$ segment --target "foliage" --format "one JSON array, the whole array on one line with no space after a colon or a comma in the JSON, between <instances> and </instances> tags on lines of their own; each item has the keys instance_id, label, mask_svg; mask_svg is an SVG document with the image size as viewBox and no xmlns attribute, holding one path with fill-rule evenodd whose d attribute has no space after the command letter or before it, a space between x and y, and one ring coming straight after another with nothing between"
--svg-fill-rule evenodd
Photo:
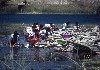
<instances>
[{"instance_id":1,"label":"foliage","mask_svg":"<svg viewBox=\"0 0 100 70\"><path fill-rule=\"evenodd\" d=\"M0 8L7 6L9 1L11 0L0 0Z\"/></svg>"},{"instance_id":2,"label":"foliage","mask_svg":"<svg viewBox=\"0 0 100 70\"><path fill-rule=\"evenodd\" d=\"M39 6L29 5L31 6L27 6L25 9L25 12L35 12L33 11L40 13L54 14L59 14L57 13L64 14L74 14L72 13L77 14L88 13L92 13L95 11L91 8L86 8L78 6L68 5L49 5L42 7L44 6Z\"/></svg>"},{"instance_id":3,"label":"foliage","mask_svg":"<svg viewBox=\"0 0 100 70\"><path fill-rule=\"evenodd\" d=\"M41 14L39 13L46 14L91 14L100 13L100 1L98 0L98 2L93 0L92 1L90 0L83 0L85 1L81 0L68 0L69 4L64 4L64 0L61 1L61 0L58 1L58 4L48 4L48 0L42 0L44 1L38 0L26 0L28 4L24 9L22 13L29 14L27 13L32 14ZM18 10L18 3L20 3L25 0L18 0L12 1L12 5L7 6L10 0L0 0L0 8L4 8L4 9L0 11L0 13L20 13ZM54 0L50 0L52 1Z\"/></svg>"}]
</instances>

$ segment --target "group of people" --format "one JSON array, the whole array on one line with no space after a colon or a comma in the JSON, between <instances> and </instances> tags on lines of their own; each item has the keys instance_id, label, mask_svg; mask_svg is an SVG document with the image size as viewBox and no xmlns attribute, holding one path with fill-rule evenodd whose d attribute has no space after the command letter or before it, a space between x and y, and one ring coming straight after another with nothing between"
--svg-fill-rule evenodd
<instances>
[{"instance_id":1,"label":"group of people","mask_svg":"<svg viewBox=\"0 0 100 70\"><path fill-rule=\"evenodd\" d=\"M50 23L50 24L38 24L38 23L35 23L31 26L31 32L30 33L27 32L26 34L24 34L27 41L30 42L30 41L33 42L34 45L34 42L33 41L36 40L40 41L40 40L45 40L46 41L48 38L49 35L52 35L56 29L57 30L57 29L54 24ZM11 35L11 41L10 41L10 46L13 47L15 43L17 42L18 39L18 35L20 35L17 33L17 31L14 32L14 34ZM69 26L69 22L63 24L62 30L65 30ZM78 26L78 22L76 23L76 26ZM58 29L59 30L59 29ZM36 43L36 42L35 42Z\"/></svg>"},{"instance_id":2,"label":"group of people","mask_svg":"<svg viewBox=\"0 0 100 70\"><path fill-rule=\"evenodd\" d=\"M53 31L54 31L55 27L53 24L41 25L43 24L37 25L39 24L35 24L33 25L32 26L32 34L28 34L29 39L38 38L36 39L46 40L48 37L48 35L52 35Z\"/></svg>"},{"instance_id":3,"label":"group of people","mask_svg":"<svg viewBox=\"0 0 100 70\"><path fill-rule=\"evenodd\" d=\"M32 28L32 32L30 33L28 33L24 34L24 35L26 39L28 42L33 41L33 39L40 41L41 40L47 40L48 39L48 35L50 35L51 33L51 36L55 28L55 25L51 24L43 25L42 24L38 25L38 23L34 23L31 27ZM16 30L12 35L11 33L10 40L10 47L15 47L13 46L17 43L19 35L19 34ZM28 39L29 40L27 40L27 39Z\"/></svg>"}]
</instances>

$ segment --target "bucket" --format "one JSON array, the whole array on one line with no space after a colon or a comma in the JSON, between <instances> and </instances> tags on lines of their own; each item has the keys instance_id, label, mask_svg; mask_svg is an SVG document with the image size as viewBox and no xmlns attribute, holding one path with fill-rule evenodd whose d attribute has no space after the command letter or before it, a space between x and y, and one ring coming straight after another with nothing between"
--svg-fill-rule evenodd
<instances>
[{"instance_id":1,"label":"bucket","mask_svg":"<svg viewBox=\"0 0 100 70\"><path fill-rule=\"evenodd\" d=\"M35 44L41 40L38 38L32 38L31 40L30 38L30 43L33 44Z\"/></svg>"},{"instance_id":2,"label":"bucket","mask_svg":"<svg viewBox=\"0 0 100 70\"><path fill-rule=\"evenodd\" d=\"M57 43L61 45L65 45L66 43L66 41L62 40L57 40Z\"/></svg>"},{"instance_id":3,"label":"bucket","mask_svg":"<svg viewBox=\"0 0 100 70\"><path fill-rule=\"evenodd\" d=\"M62 36L65 38L70 38L72 36L70 34L66 34Z\"/></svg>"}]
</instances>

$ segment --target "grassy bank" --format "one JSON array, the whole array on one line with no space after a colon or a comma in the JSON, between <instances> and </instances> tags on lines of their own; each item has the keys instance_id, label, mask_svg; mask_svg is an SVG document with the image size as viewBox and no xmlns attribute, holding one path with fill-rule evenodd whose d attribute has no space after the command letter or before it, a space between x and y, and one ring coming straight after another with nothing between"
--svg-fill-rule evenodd
<instances>
[{"instance_id":1,"label":"grassy bank","mask_svg":"<svg viewBox=\"0 0 100 70\"><path fill-rule=\"evenodd\" d=\"M25 8L24 8L22 13L25 14L94 14L95 13L95 9L94 9L91 7L82 7L75 5L77 6L73 5L46 5L48 4L44 5L30 4L28 5L26 5ZM17 14L15 13L19 14L22 12L18 11L18 5L16 4L13 5L13 4L10 5L4 8L0 11L0 13L14 13Z\"/></svg>"},{"instance_id":2,"label":"grassy bank","mask_svg":"<svg viewBox=\"0 0 100 70\"><path fill-rule=\"evenodd\" d=\"M45 5L47 6L43 5L45 6L38 5L40 6L29 5L28 7L27 5L23 13L29 13L27 12L36 13L50 14L60 14L58 13L63 14L85 14L83 13L87 14L91 14L95 12L96 11L92 9L94 8L86 8L77 6L69 5Z\"/></svg>"}]
</instances>

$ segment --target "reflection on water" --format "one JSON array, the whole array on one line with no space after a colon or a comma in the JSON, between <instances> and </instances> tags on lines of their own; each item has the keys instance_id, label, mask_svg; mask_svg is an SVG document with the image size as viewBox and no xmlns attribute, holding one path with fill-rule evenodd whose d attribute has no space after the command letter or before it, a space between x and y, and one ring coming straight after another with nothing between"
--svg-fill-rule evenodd
<instances>
[{"instance_id":1,"label":"reflection on water","mask_svg":"<svg viewBox=\"0 0 100 70\"><path fill-rule=\"evenodd\" d=\"M62 52L56 51L56 49L51 47L45 48L36 48L38 47L30 48L26 48L19 44L19 47L15 48L13 48L13 59L10 59L11 53L11 48L9 46L9 40L8 42L9 36L2 36L4 37L0 37L0 70L82 70L84 68L84 64L83 61L78 59L74 57L75 55L71 52ZM19 41L17 42L20 43L24 43L25 41L24 37L22 36L21 36ZM88 64L87 65L88 67Z\"/></svg>"},{"instance_id":2,"label":"reflection on water","mask_svg":"<svg viewBox=\"0 0 100 70\"><path fill-rule=\"evenodd\" d=\"M36 70L65 70L67 69L72 70L70 69L74 70L77 66L80 70L81 69L80 65L74 60L73 61L73 56L72 52L59 52L55 51L55 49L51 47L52 48L25 48L21 46L17 48L13 48L13 58L14 59L10 60L11 51L10 53L11 49L10 47L9 49L9 44L8 37L2 37L0 40L0 66L1 64L0 68L5 70L7 69L11 69L13 68L15 70L33 70L31 69ZM25 37L21 37L20 43L21 42L23 42L24 38L23 40L21 39Z\"/></svg>"}]
</instances>

